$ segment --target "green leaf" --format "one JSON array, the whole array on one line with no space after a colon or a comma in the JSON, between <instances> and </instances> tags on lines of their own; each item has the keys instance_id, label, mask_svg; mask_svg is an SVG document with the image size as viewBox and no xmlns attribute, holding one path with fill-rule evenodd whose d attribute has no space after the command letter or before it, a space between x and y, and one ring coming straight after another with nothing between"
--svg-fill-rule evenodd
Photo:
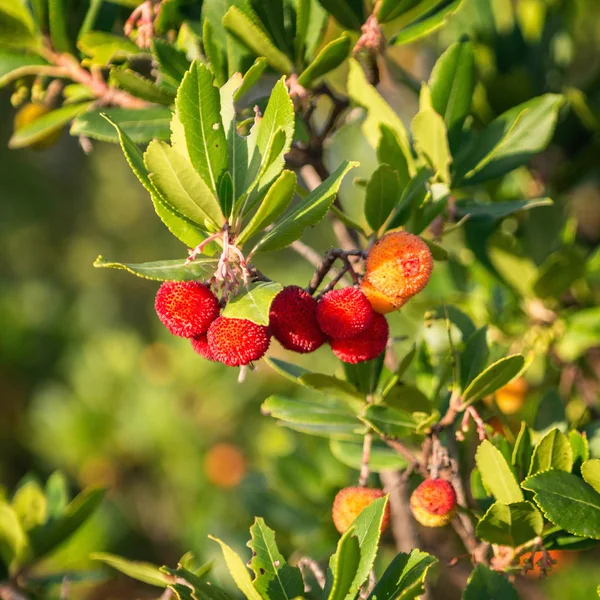
<instances>
[{"instance_id":1,"label":"green leaf","mask_svg":"<svg viewBox=\"0 0 600 600\"><path fill-rule=\"evenodd\" d=\"M121 147L128 163L132 170L144 187L151 195L155 210L158 216L172 233L185 244L191 248L195 248L205 237L202 232L166 204L150 180L149 174L145 166L142 153L139 148L131 139L117 124L112 122L106 118L116 129Z\"/></svg>"},{"instance_id":2,"label":"green leaf","mask_svg":"<svg viewBox=\"0 0 600 600\"><path fill-rule=\"evenodd\" d=\"M385 497L375 500L365 508L361 512L350 527L354 534L358 540L360 551L360 558L358 566L355 571L355 575L348 592L346 596L346 600L353 600L361 587L367 580L373 566L378 549L379 541L381 533L381 526L388 500L387 494Z\"/></svg>"},{"instance_id":3,"label":"green leaf","mask_svg":"<svg viewBox=\"0 0 600 600\"><path fill-rule=\"evenodd\" d=\"M0 45L4 47L25 49L26 48L34 49L40 46L41 36L37 33L33 17L24 2L12 0L0 0Z\"/></svg>"},{"instance_id":4,"label":"green leaf","mask_svg":"<svg viewBox=\"0 0 600 600\"><path fill-rule=\"evenodd\" d=\"M243 289L242 293L237 295L228 301L222 315L229 318L247 319L259 325L268 326L269 322L269 313L271 304L276 295L283 289L281 285L275 282L261 282L252 284Z\"/></svg>"},{"instance_id":5,"label":"green leaf","mask_svg":"<svg viewBox=\"0 0 600 600\"><path fill-rule=\"evenodd\" d=\"M405 126L396 113L373 86L369 83L362 67L355 59L350 59L347 86L348 96L353 103L364 108L367 112L367 117L362 126L364 132L369 142L374 148L378 147L381 134L381 125L387 125L397 138L407 163L409 172L413 169L413 160L407 133Z\"/></svg>"},{"instance_id":6,"label":"green leaf","mask_svg":"<svg viewBox=\"0 0 600 600\"><path fill-rule=\"evenodd\" d=\"M383 471L400 470L405 469L408 464L407 460L395 450L391 448L386 444L375 440L372 445L369 462L369 468L371 472L379 473ZM330 449L334 457L344 464L356 470L360 470L362 465L363 446L363 442L356 442L340 440L330 440Z\"/></svg>"},{"instance_id":7,"label":"green leaf","mask_svg":"<svg viewBox=\"0 0 600 600\"><path fill-rule=\"evenodd\" d=\"M161 571L173 581L177 581L179 583L170 583L168 588L173 591L179 600L230 600L230 597L220 588L211 583L205 582L200 579L201 575L197 572L192 572L185 568L180 567L176 569L172 569L167 567L161 567Z\"/></svg>"},{"instance_id":8,"label":"green leaf","mask_svg":"<svg viewBox=\"0 0 600 600\"><path fill-rule=\"evenodd\" d=\"M540 535L543 529L543 518L540 512L530 502L524 501L506 505L500 502L495 502L488 510L478 523L476 532L478 537L493 544L508 546L514 548Z\"/></svg>"},{"instance_id":9,"label":"green leaf","mask_svg":"<svg viewBox=\"0 0 600 600\"><path fill-rule=\"evenodd\" d=\"M36 28L33 16L27 6L27 3L21 0L0 0L0 12L4 13L22 24L29 32L35 32Z\"/></svg>"},{"instance_id":10,"label":"green leaf","mask_svg":"<svg viewBox=\"0 0 600 600\"><path fill-rule=\"evenodd\" d=\"M373 173L366 187L365 204L364 210L367 221L373 230L377 232L386 221L397 204L400 196L400 184L398 176L395 170L387 164L381 164Z\"/></svg>"},{"instance_id":11,"label":"green leaf","mask_svg":"<svg viewBox=\"0 0 600 600\"><path fill-rule=\"evenodd\" d=\"M525 359L522 355L516 354L499 360L489 366L472 381L462 395L463 405L468 405L480 399L493 393L508 383L522 372L525 365Z\"/></svg>"},{"instance_id":12,"label":"green leaf","mask_svg":"<svg viewBox=\"0 0 600 600\"><path fill-rule=\"evenodd\" d=\"M53 133L61 129L78 115L86 111L93 104L89 102L81 104L67 105L47 113L22 128L15 131L9 141L9 147L15 149L30 146L42 140Z\"/></svg>"},{"instance_id":13,"label":"green leaf","mask_svg":"<svg viewBox=\"0 0 600 600\"><path fill-rule=\"evenodd\" d=\"M352 47L352 42L350 37L347 33L343 33L340 37L330 42L323 47L315 58L305 70L300 75L298 79L298 83L305 88L310 88L317 80L335 69L343 63L349 55Z\"/></svg>"},{"instance_id":14,"label":"green leaf","mask_svg":"<svg viewBox=\"0 0 600 600\"><path fill-rule=\"evenodd\" d=\"M438 562L437 558L417 549L413 549L410 554L400 553L393 559L383 574L367 600L412 600L424 594L424 581L430 567Z\"/></svg>"},{"instance_id":15,"label":"green leaf","mask_svg":"<svg viewBox=\"0 0 600 600\"><path fill-rule=\"evenodd\" d=\"M380 124L380 130L381 136L377 148L377 155L378 161L382 164L387 164L395 170L398 176L400 188L405 191L405 189L410 180L409 170L406 156L399 138L391 127L385 124Z\"/></svg>"},{"instance_id":16,"label":"green leaf","mask_svg":"<svg viewBox=\"0 0 600 600\"><path fill-rule=\"evenodd\" d=\"M152 53L154 58L158 64L159 78L172 89L177 89L186 73L189 69L191 64L186 55L171 44L154 36L152 40Z\"/></svg>"},{"instance_id":17,"label":"green leaf","mask_svg":"<svg viewBox=\"0 0 600 600\"><path fill-rule=\"evenodd\" d=\"M304 585L302 575L299 569L288 564L277 548L274 531L267 527L262 518L256 518L254 524L250 530L252 540L247 544L253 551L249 566L255 575L253 586L263 597L272 600L290 600L302 596L304 592Z\"/></svg>"},{"instance_id":18,"label":"green leaf","mask_svg":"<svg viewBox=\"0 0 600 600\"><path fill-rule=\"evenodd\" d=\"M153 139L168 140L170 135L170 122L172 118L172 111L166 107L155 107L157 108L139 109L110 108L86 112L75 119L69 133L74 136L81 135L102 141L118 143L119 139L117 131L103 116L104 114L136 143L146 143Z\"/></svg>"},{"instance_id":19,"label":"green leaf","mask_svg":"<svg viewBox=\"0 0 600 600\"><path fill-rule=\"evenodd\" d=\"M484 486L498 501L506 504L510 504L524 501L523 494L515 477L510 467L501 452L488 440L484 440L479 446L476 452L475 458L478 469L481 475Z\"/></svg>"},{"instance_id":20,"label":"green leaf","mask_svg":"<svg viewBox=\"0 0 600 600\"><path fill-rule=\"evenodd\" d=\"M27 531L44 523L48 517L47 500L43 490L35 480L30 480L16 491L12 501L13 508L24 530Z\"/></svg>"},{"instance_id":21,"label":"green leaf","mask_svg":"<svg viewBox=\"0 0 600 600\"><path fill-rule=\"evenodd\" d=\"M124 90L137 97L153 103L169 105L173 103L174 99L174 94L170 93L163 88L159 87L152 81L129 69L115 68L110 71L109 82L114 86Z\"/></svg>"},{"instance_id":22,"label":"green leaf","mask_svg":"<svg viewBox=\"0 0 600 600\"><path fill-rule=\"evenodd\" d=\"M165 588L173 579L163 572L162 573L159 567L150 563L138 561L132 561L113 554L96 552L90 555L90 559L99 561L136 580L155 586Z\"/></svg>"},{"instance_id":23,"label":"green leaf","mask_svg":"<svg viewBox=\"0 0 600 600\"><path fill-rule=\"evenodd\" d=\"M227 169L228 159L226 139L220 112L220 99L219 90L213 86L213 76L207 68L196 60L185 75L177 94L176 103L176 112L184 128L189 156L192 164L207 186L216 194L218 182L222 173Z\"/></svg>"},{"instance_id":24,"label":"green leaf","mask_svg":"<svg viewBox=\"0 0 600 600\"><path fill-rule=\"evenodd\" d=\"M348 171L355 167L358 163L344 161L329 177L316 188L297 203L256 245L251 254L261 251L271 251L284 248L300 237L306 227L315 225L323 218L334 201L342 180Z\"/></svg>"},{"instance_id":25,"label":"green leaf","mask_svg":"<svg viewBox=\"0 0 600 600\"><path fill-rule=\"evenodd\" d=\"M392 214L386 226L387 231L405 225L411 216L416 205L425 198L428 191L426 186L434 173L428 168L421 168L408 182L397 205Z\"/></svg>"},{"instance_id":26,"label":"green leaf","mask_svg":"<svg viewBox=\"0 0 600 600\"><path fill-rule=\"evenodd\" d=\"M457 217L462 218L468 216L472 219L485 219L498 220L517 213L539 207L552 205L553 201L549 198L539 198L541 199L511 201L505 202L477 203L469 201L461 201L457 202L456 207Z\"/></svg>"},{"instance_id":27,"label":"green leaf","mask_svg":"<svg viewBox=\"0 0 600 600\"><path fill-rule=\"evenodd\" d=\"M371 426L381 435L393 438L400 438L405 437L414 432L418 425L418 422L411 413L397 408L393 408L383 405L370 405L365 408L363 420Z\"/></svg>"},{"instance_id":28,"label":"green leaf","mask_svg":"<svg viewBox=\"0 0 600 600\"><path fill-rule=\"evenodd\" d=\"M216 231L220 230L225 221L218 201L206 183L184 156L164 142L154 140L149 145L144 155L144 160L151 181L165 201L179 213L190 220L201 228Z\"/></svg>"},{"instance_id":29,"label":"green leaf","mask_svg":"<svg viewBox=\"0 0 600 600\"><path fill-rule=\"evenodd\" d=\"M306 369L298 365L274 358L270 357L266 357L265 362L276 372L280 375L293 382L300 384L299 379L302 375L311 372Z\"/></svg>"},{"instance_id":30,"label":"green leaf","mask_svg":"<svg viewBox=\"0 0 600 600\"><path fill-rule=\"evenodd\" d=\"M586 273L586 259L585 252L580 248L573 246L568 246L555 253L551 254L539 268L538 277L533 286L534 291L538 297L545 299L553 297L557 298L567 291L576 281L585 277Z\"/></svg>"},{"instance_id":31,"label":"green leaf","mask_svg":"<svg viewBox=\"0 0 600 600\"><path fill-rule=\"evenodd\" d=\"M581 470L582 464L590 458L589 446L588 441L586 436L575 430L573 430L568 433L569 444L570 443L573 455L573 471L575 474L579 474Z\"/></svg>"},{"instance_id":32,"label":"green leaf","mask_svg":"<svg viewBox=\"0 0 600 600\"><path fill-rule=\"evenodd\" d=\"M344 600L349 593L356 573L359 567L361 556L359 542L352 527L350 527L342 536L338 543L335 555L332 557L331 566L333 574L333 581L330 592L328 596L328 600Z\"/></svg>"},{"instance_id":33,"label":"green leaf","mask_svg":"<svg viewBox=\"0 0 600 600\"><path fill-rule=\"evenodd\" d=\"M85 34L77 41L77 46L80 51L91 59L92 63L98 65L107 65L114 62L121 62L144 52L138 46L127 38L100 31L93 31Z\"/></svg>"},{"instance_id":34,"label":"green leaf","mask_svg":"<svg viewBox=\"0 0 600 600\"><path fill-rule=\"evenodd\" d=\"M540 441L536 446L534 450L528 475L530 476L540 472L552 469L570 472L573 465L573 459L571 446L566 436L557 429L551 429Z\"/></svg>"},{"instance_id":35,"label":"green leaf","mask_svg":"<svg viewBox=\"0 0 600 600\"><path fill-rule=\"evenodd\" d=\"M8 567L17 562L23 557L27 550L27 537L20 523L17 515L14 509L8 504L0 499L0 560Z\"/></svg>"},{"instance_id":36,"label":"green leaf","mask_svg":"<svg viewBox=\"0 0 600 600\"><path fill-rule=\"evenodd\" d=\"M265 197L261 202L258 209L250 221L236 239L236 244L241 247L249 238L262 230L279 218L287 208L292 200L295 193L297 180L295 173L285 169L269 189Z\"/></svg>"},{"instance_id":37,"label":"green leaf","mask_svg":"<svg viewBox=\"0 0 600 600\"><path fill-rule=\"evenodd\" d=\"M355 405L357 410L360 410L365 401L365 396L358 391L352 384L348 382L329 375L311 372L301 375L298 380L300 384L319 391L332 397L344 400L350 405Z\"/></svg>"},{"instance_id":38,"label":"green leaf","mask_svg":"<svg viewBox=\"0 0 600 600\"><path fill-rule=\"evenodd\" d=\"M292 399L279 396L270 396L262 405L262 413L273 417L282 421L284 425L296 430L316 435L323 435L327 437L346 439L355 437L355 434L363 434L366 430L365 426L358 420L354 411L344 400L326 396L315 399L297 398Z\"/></svg>"},{"instance_id":39,"label":"green leaf","mask_svg":"<svg viewBox=\"0 0 600 600\"><path fill-rule=\"evenodd\" d=\"M320 4L344 27L351 30L359 31L366 18L364 11L362 0L319 0Z\"/></svg>"},{"instance_id":40,"label":"green leaf","mask_svg":"<svg viewBox=\"0 0 600 600\"><path fill-rule=\"evenodd\" d=\"M344 363L343 366L346 378L351 383L363 394L372 394L376 389L383 369L384 361L384 352L378 357L369 361L364 361L357 364Z\"/></svg>"},{"instance_id":41,"label":"green leaf","mask_svg":"<svg viewBox=\"0 0 600 600\"><path fill-rule=\"evenodd\" d=\"M67 481L64 475L60 471L56 471L51 474L46 483L47 512L49 517L54 519L59 516L64 511L70 500Z\"/></svg>"},{"instance_id":42,"label":"green leaf","mask_svg":"<svg viewBox=\"0 0 600 600\"><path fill-rule=\"evenodd\" d=\"M100 255L94 263L94 267L101 268L111 268L124 270L139 277L159 281L186 281L206 279L213 275L217 267L218 259L207 257L198 257L187 265L185 259L181 259L151 262L136 264L128 264L112 262L106 260Z\"/></svg>"},{"instance_id":43,"label":"green leaf","mask_svg":"<svg viewBox=\"0 0 600 600\"><path fill-rule=\"evenodd\" d=\"M204 19L202 26L202 45L207 62L213 72L217 86L222 86L227 80L227 56L224 48L220 47L216 40L213 26L208 19Z\"/></svg>"},{"instance_id":44,"label":"green leaf","mask_svg":"<svg viewBox=\"0 0 600 600\"><path fill-rule=\"evenodd\" d=\"M461 389L467 388L472 381L481 373L487 363L489 352L487 341L487 326L484 326L471 335L466 342L465 347L460 356L459 367L460 365L460 383Z\"/></svg>"},{"instance_id":45,"label":"green leaf","mask_svg":"<svg viewBox=\"0 0 600 600\"><path fill-rule=\"evenodd\" d=\"M67 31L68 9L66 0L48 0L48 17L51 41L54 49L60 52L72 52L71 42Z\"/></svg>"},{"instance_id":46,"label":"green leaf","mask_svg":"<svg viewBox=\"0 0 600 600\"><path fill-rule=\"evenodd\" d=\"M534 500L547 519L572 534L595 539L600 539L600 494L592 487L575 475L561 471L552 470L534 475L522 483L522 487L535 493Z\"/></svg>"},{"instance_id":47,"label":"green leaf","mask_svg":"<svg viewBox=\"0 0 600 600\"><path fill-rule=\"evenodd\" d=\"M546 391L539 402L536 412L534 420L533 428L536 432L541 437L551 430L556 428L564 432L568 429L564 405L558 390L551 388Z\"/></svg>"},{"instance_id":48,"label":"green leaf","mask_svg":"<svg viewBox=\"0 0 600 600\"><path fill-rule=\"evenodd\" d=\"M18 52L0 48L0 88L6 85L13 80L30 73L32 69L34 70L38 67L47 67L48 63L43 59L37 55Z\"/></svg>"},{"instance_id":49,"label":"green leaf","mask_svg":"<svg viewBox=\"0 0 600 600\"><path fill-rule=\"evenodd\" d=\"M546 94L512 108L490 123L472 144L466 144L464 151L456 155L455 168L457 183L463 182L473 185L499 177L526 163L547 146L552 137L557 120L559 110L565 100L562 95Z\"/></svg>"},{"instance_id":50,"label":"green leaf","mask_svg":"<svg viewBox=\"0 0 600 600\"><path fill-rule=\"evenodd\" d=\"M590 486L596 490L596 492L600 493L600 459L592 459L584 461L581 467L581 473L583 478Z\"/></svg>"},{"instance_id":51,"label":"green leaf","mask_svg":"<svg viewBox=\"0 0 600 600\"><path fill-rule=\"evenodd\" d=\"M527 475L531 462L531 457L533 452L533 448L531 438L531 431L527 424L523 421L514 446L512 456L512 464L517 473L518 480L522 480Z\"/></svg>"},{"instance_id":52,"label":"green leaf","mask_svg":"<svg viewBox=\"0 0 600 600\"><path fill-rule=\"evenodd\" d=\"M250 574L244 563L237 553L221 540L209 535L209 539L215 541L220 545L229 571L234 581L241 592L245 595L248 600L263 600L261 595L257 592L253 585Z\"/></svg>"},{"instance_id":53,"label":"green leaf","mask_svg":"<svg viewBox=\"0 0 600 600\"><path fill-rule=\"evenodd\" d=\"M566 315L565 320L566 330L558 340L555 347L558 353L560 359L566 362L572 362L581 356L590 348L597 346L598 338L600 335L600 307L592 307L594 308L580 309Z\"/></svg>"},{"instance_id":54,"label":"green leaf","mask_svg":"<svg viewBox=\"0 0 600 600\"><path fill-rule=\"evenodd\" d=\"M287 75L291 73L293 69L293 65L290 59L282 52L275 45L266 32L253 21L249 15L236 6L231 6L223 18L223 24L230 33L252 51L256 56L265 58L272 68L281 73Z\"/></svg>"},{"instance_id":55,"label":"green leaf","mask_svg":"<svg viewBox=\"0 0 600 600\"><path fill-rule=\"evenodd\" d=\"M30 530L29 534L33 555L38 559L57 547L69 538L87 521L100 505L104 495L104 489L88 489L79 495L68 505L60 516L53 520L49 521L45 524Z\"/></svg>"},{"instance_id":56,"label":"green leaf","mask_svg":"<svg viewBox=\"0 0 600 600\"><path fill-rule=\"evenodd\" d=\"M237 101L253 88L260 79L268 64L267 60L263 57L258 57L252 65L246 72L243 77L241 85L235 93L234 98Z\"/></svg>"},{"instance_id":57,"label":"green leaf","mask_svg":"<svg viewBox=\"0 0 600 600\"><path fill-rule=\"evenodd\" d=\"M451 142L460 132L469 113L476 82L475 61L473 51L473 45L470 41L464 40L451 45L440 57L436 63L429 79L432 105L436 112L444 118L449 138Z\"/></svg>"},{"instance_id":58,"label":"green leaf","mask_svg":"<svg viewBox=\"0 0 600 600\"><path fill-rule=\"evenodd\" d=\"M411 127L413 135L413 141L417 150L437 173L442 181L446 183L450 183L450 175L449 168L452 161L448 144L446 126L442 117L433 109L430 91L426 84L422 84L419 111L412 121Z\"/></svg>"},{"instance_id":59,"label":"green leaf","mask_svg":"<svg viewBox=\"0 0 600 600\"><path fill-rule=\"evenodd\" d=\"M519 600L518 596L516 591L509 581L500 573L492 570L480 563L474 569L468 580L462 596L462 600Z\"/></svg>"}]
</instances>

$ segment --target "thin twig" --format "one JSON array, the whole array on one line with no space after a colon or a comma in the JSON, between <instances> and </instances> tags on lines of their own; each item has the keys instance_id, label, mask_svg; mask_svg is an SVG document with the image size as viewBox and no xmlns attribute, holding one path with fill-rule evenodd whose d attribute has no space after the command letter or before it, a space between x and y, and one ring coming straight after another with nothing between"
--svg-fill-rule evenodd
<instances>
[{"instance_id":1,"label":"thin twig","mask_svg":"<svg viewBox=\"0 0 600 600\"><path fill-rule=\"evenodd\" d=\"M326 582L326 578L324 573L316 561L308 557L303 557L298 561L297 565L303 575L304 583L304 589L307 594L311 589L306 582L306 571L310 571L321 589L324 589Z\"/></svg>"},{"instance_id":2,"label":"thin twig","mask_svg":"<svg viewBox=\"0 0 600 600\"><path fill-rule=\"evenodd\" d=\"M359 479L359 486L366 487L368 482L369 472L369 465L371 453L372 443L372 433L367 433L364 437L363 444L363 448L361 466L360 474Z\"/></svg>"}]
</instances>

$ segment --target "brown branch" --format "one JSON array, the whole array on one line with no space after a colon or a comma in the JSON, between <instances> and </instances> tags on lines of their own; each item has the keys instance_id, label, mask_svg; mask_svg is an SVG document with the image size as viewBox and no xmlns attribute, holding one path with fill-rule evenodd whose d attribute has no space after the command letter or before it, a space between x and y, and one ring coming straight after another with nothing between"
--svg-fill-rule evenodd
<instances>
[{"instance_id":1,"label":"brown branch","mask_svg":"<svg viewBox=\"0 0 600 600\"><path fill-rule=\"evenodd\" d=\"M304 252L310 251L309 256L314 260L317 256L319 261L316 265L316 270L314 275L306 289L308 293L313 294L319 288L325 277L333 272L332 266L337 259L343 260L345 264L345 268L341 271L335 270L335 274L332 283L338 283L347 272L352 271L355 275L352 264L348 260L348 256L357 256L364 257L365 253L361 250L356 249L352 250L332 249L328 251L323 259L311 248L301 243L305 247L300 249Z\"/></svg>"}]
</instances>

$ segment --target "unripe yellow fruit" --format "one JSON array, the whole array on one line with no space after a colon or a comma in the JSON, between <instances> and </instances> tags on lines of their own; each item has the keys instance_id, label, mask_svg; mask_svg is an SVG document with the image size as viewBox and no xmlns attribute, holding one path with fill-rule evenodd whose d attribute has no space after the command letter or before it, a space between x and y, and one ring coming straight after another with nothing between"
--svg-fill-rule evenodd
<instances>
[{"instance_id":1,"label":"unripe yellow fruit","mask_svg":"<svg viewBox=\"0 0 600 600\"><path fill-rule=\"evenodd\" d=\"M527 381L523 378L519 377L498 390L495 394L495 400L501 412L506 415L512 415L517 413L523 407L526 397L528 389Z\"/></svg>"},{"instance_id":2,"label":"unripe yellow fruit","mask_svg":"<svg viewBox=\"0 0 600 600\"><path fill-rule=\"evenodd\" d=\"M374 311L381 314L386 314L398 310L405 302L405 300L396 300L392 301L392 299L376 289L370 282L366 275L361 284L361 289L362 291L369 301Z\"/></svg>"},{"instance_id":3,"label":"unripe yellow fruit","mask_svg":"<svg viewBox=\"0 0 600 600\"><path fill-rule=\"evenodd\" d=\"M340 533L344 533L364 509L374 501L384 496L383 490L363 487L355 487L346 487L339 491L335 498L332 510L332 516L335 527ZM389 525L390 517L389 502L386 507L381 525L381 532L385 531Z\"/></svg>"},{"instance_id":4,"label":"unripe yellow fruit","mask_svg":"<svg viewBox=\"0 0 600 600\"><path fill-rule=\"evenodd\" d=\"M14 121L14 130L17 131L24 128L45 115L49 113L51 109L45 105L40 103L27 103L16 113ZM49 132L29 146L35 149L40 150L46 149L57 143L61 135L61 129Z\"/></svg>"}]
</instances>

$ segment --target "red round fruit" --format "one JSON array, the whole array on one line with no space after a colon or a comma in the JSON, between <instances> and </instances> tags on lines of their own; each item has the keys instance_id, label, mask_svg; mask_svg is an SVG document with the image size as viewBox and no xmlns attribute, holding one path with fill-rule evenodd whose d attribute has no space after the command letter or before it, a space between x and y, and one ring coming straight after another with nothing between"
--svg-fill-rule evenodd
<instances>
[{"instance_id":1,"label":"red round fruit","mask_svg":"<svg viewBox=\"0 0 600 600\"><path fill-rule=\"evenodd\" d=\"M191 338L206 333L210 325L219 316L219 303L217 298L207 286L197 281L180 282L170 281L162 283L157 293L155 303L155 309L160 320L172 334L182 337Z\"/></svg>"},{"instance_id":2,"label":"red round fruit","mask_svg":"<svg viewBox=\"0 0 600 600\"><path fill-rule=\"evenodd\" d=\"M326 341L326 337L319 327L316 316L317 302L311 295L299 287L295 286L287 286L273 300L270 310L270 328L273 335L284 348L300 353L309 353L314 351Z\"/></svg>"},{"instance_id":3,"label":"red round fruit","mask_svg":"<svg viewBox=\"0 0 600 600\"><path fill-rule=\"evenodd\" d=\"M410 500L410 505L413 515L418 522L427 527L440 527L449 523L455 515L457 502L456 493L451 483L444 479L439 478L437 479L428 479L422 482L415 490L412 494Z\"/></svg>"},{"instance_id":4,"label":"red round fruit","mask_svg":"<svg viewBox=\"0 0 600 600\"><path fill-rule=\"evenodd\" d=\"M195 337L191 339L191 343L193 348L195 352L207 360L211 361L215 361L214 355L210 349L208 343L207 336L205 333L204 335Z\"/></svg>"},{"instance_id":5,"label":"red round fruit","mask_svg":"<svg viewBox=\"0 0 600 600\"><path fill-rule=\"evenodd\" d=\"M257 324L246 319L228 318L220 315L211 325L207 334L208 346L215 360L229 366L244 366L263 357L268 348L270 341L270 334L268 328Z\"/></svg>"},{"instance_id":6,"label":"red round fruit","mask_svg":"<svg viewBox=\"0 0 600 600\"><path fill-rule=\"evenodd\" d=\"M317 305L317 320L320 328L325 334L335 340L347 339L355 336L366 330L373 320L374 312L368 299L360 289L349 287L333 290L324 295Z\"/></svg>"},{"instance_id":7,"label":"red round fruit","mask_svg":"<svg viewBox=\"0 0 600 600\"><path fill-rule=\"evenodd\" d=\"M335 339L330 342L333 353L344 362L352 364L374 359L382 353L386 347L389 335L389 328L385 317L379 313L375 313L370 326L365 330L354 337L349 339Z\"/></svg>"}]
</instances>

